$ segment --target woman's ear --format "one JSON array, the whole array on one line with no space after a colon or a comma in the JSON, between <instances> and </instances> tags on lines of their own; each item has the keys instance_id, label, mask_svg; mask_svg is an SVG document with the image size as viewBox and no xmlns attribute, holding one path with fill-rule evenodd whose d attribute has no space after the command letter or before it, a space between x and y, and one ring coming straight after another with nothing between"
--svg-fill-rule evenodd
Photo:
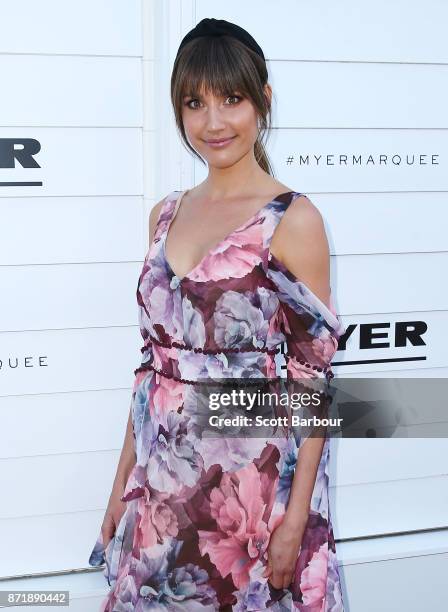
<instances>
[{"instance_id":1,"label":"woman's ear","mask_svg":"<svg viewBox=\"0 0 448 612\"><path fill-rule=\"evenodd\" d=\"M266 98L267 98L269 107L271 106L272 96L272 89L269 83L266 83L264 86L264 90Z\"/></svg>"}]
</instances>

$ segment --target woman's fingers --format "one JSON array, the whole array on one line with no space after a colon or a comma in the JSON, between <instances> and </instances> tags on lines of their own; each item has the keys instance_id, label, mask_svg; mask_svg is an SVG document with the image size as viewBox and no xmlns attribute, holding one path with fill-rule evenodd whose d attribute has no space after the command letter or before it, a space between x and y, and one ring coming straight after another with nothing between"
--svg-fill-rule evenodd
<instances>
[{"instance_id":1,"label":"woman's fingers","mask_svg":"<svg viewBox=\"0 0 448 612\"><path fill-rule=\"evenodd\" d=\"M286 589L287 588L291 585L293 574L291 573L285 573L283 577L283 584L282 588Z\"/></svg>"},{"instance_id":2,"label":"woman's fingers","mask_svg":"<svg viewBox=\"0 0 448 612\"><path fill-rule=\"evenodd\" d=\"M266 568L265 568L262 574L262 577L269 577L271 575L272 571L272 569L268 567Z\"/></svg>"},{"instance_id":3,"label":"woman's fingers","mask_svg":"<svg viewBox=\"0 0 448 612\"><path fill-rule=\"evenodd\" d=\"M262 573L262 577L268 577L271 575L272 571L272 567L270 559L268 558L267 564L265 568Z\"/></svg>"},{"instance_id":4,"label":"woman's fingers","mask_svg":"<svg viewBox=\"0 0 448 612\"><path fill-rule=\"evenodd\" d=\"M264 571L263 576L268 577L270 583L274 588L279 589L285 589L289 587L292 583L293 573L289 571L289 572L276 571L275 568L270 567Z\"/></svg>"},{"instance_id":5,"label":"woman's fingers","mask_svg":"<svg viewBox=\"0 0 448 612\"><path fill-rule=\"evenodd\" d=\"M283 587L283 574L274 567L273 569L272 576L271 584L277 589L282 589Z\"/></svg>"},{"instance_id":6,"label":"woman's fingers","mask_svg":"<svg viewBox=\"0 0 448 612\"><path fill-rule=\"evenodd\" d=\"M268 582L276 589L283 589L287 588L291 585L294 572L294 570L287 570L283 568L277 568L272 564L270 556L268 556L267 564L265 568L262 573L262 577L268 578Z\"/></svg>"},{"instance_id":7,"label":"woman's fingers","mask_svg":"<svg viewBox=\"0 0 448 612\"><path fill-rule=\"evenodd\" d=\"M115 532L116 527L112 517L108 513L104 519L103 524L101 529L103 544L104 550L112 538Z\"/></svg>"}]
</instances>

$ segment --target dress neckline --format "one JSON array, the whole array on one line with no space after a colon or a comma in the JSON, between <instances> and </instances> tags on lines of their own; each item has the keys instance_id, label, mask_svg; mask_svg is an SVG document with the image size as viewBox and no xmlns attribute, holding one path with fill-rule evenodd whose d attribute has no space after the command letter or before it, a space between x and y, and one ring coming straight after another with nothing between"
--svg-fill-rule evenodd
<instances>
[{"instance_id":1,"label":"dress neckline","mask_svg":"<svg viewBox=\"0 0 448 612\"><path fill-rule=\"evenodd\" d=\"M176 274L168 260L166 252L166 242L171 224L176 215L183 197L190 190L188 189L181 192L176 202L174 210L167 223L162 240L162 252L165 263L170 272L180 283L187 279L202 266L212 256L213 252L237 233L243 231L250 224L257 221L262 212L269 206L283 197L297 193L293 191L282 192L266 203L253 214L245 221L237 227L232 230L210 248L193 268L181 278Z\"/></svg>"}]
</instances>

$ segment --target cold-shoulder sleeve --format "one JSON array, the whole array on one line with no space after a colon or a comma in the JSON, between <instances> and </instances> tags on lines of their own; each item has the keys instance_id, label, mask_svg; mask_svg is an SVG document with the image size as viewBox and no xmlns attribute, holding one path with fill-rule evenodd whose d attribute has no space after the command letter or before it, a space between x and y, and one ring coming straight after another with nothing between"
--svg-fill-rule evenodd
<instances>
[{"instance_id":1,"label":"cold-shoulder sleeve","mask_svg":"<svg viewBox=\"0 0 448 612\"><path fill-rule=\"evenodd\" d=\"M346 331L336 312L330 291L330 309L325 305L306 285L284 266L273 254L269 252L267 275L279 300L278 321L278 330L286 345L286 378L284 385L290 398L290 408L288 412L297 416L311 418L313 425L291 425L297 446L301 446L307 438L324 431L316 435L326 436L328 432L326 427L315 426L313 417L326 418L331 416L332 404L330 386L330 381L334 376L331 365L332 360L338 348L338 340ZM299 394L319 392L320 401L307 407L291 408L292 403L291 398L297 398Z\"/></svg>"},{"instance_id":2,"label":"cold-shoulder sleeve","mask_svg":"<svg viewBox=\"0 0 448 612\"><path fill-rule=\"evenodd\" d=\"M325 305L308 287L282 264L271 252L268 261L267 275L273 284L277 296L280 302L279 320L280 328L285 338L287 351L286 355L288 376L296 378L302 377L323 376L332 377L331 361L337 351L339 338L345 333L345 329L335 310L332 295L330 291L330 309Z\"/></svg>"}]
</instances>

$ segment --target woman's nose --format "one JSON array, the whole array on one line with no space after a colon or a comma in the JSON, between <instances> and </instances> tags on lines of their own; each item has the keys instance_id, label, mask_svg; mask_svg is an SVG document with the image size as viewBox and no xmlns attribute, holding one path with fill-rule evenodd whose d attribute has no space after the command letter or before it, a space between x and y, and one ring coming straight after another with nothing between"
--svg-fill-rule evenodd
<instances>
[{"instance_id":1,"label":"woman's nose","mask_svg":"<svg viewBox=\"0 0 448 612\"><path fill-rule=\"evenodd\" d=\"M217 105L209 106L206 112L206 121L208 129L215 130L224 127L225 125L221 109Z\"/></svg>"}]
</instances>

